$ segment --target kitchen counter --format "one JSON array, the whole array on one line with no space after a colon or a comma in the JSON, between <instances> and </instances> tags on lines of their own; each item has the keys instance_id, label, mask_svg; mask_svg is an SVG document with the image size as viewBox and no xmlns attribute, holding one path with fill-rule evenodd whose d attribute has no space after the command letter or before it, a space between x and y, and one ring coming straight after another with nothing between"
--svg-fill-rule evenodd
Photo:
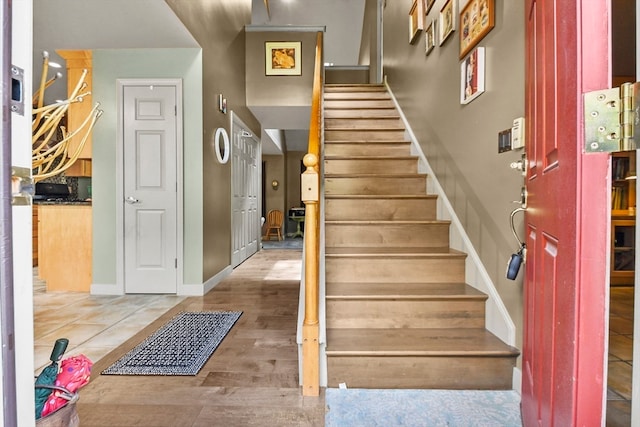
<instances>
[{"instance_id":1,"label":"kitchen counter","mask_svg":"<svg viewBox=\"0 0 640 427\"><path fill-rule=\"evenodd\" d=\"M90 202L77 203L71 202L37 202L38 216L38 276L46 282L47 291L68 291L89 292L92 280L92 208Z\"/></svg>"},{"instance_id":2,"label":"kitchen counter","mask_svg":"<svg viewBox=\"0 0 640 427\"><path fill-rule=\"evenodd\" d=\"M78 205L91 206L93 201L89 200L33 200L33 205Z\"/></svg>"}]
</instances>

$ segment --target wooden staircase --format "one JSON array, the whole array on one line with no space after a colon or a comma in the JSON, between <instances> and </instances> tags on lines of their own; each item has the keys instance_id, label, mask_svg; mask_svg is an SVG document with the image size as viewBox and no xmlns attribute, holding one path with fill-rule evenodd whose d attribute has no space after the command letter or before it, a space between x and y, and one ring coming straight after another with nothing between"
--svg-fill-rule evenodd
<instances>
[{"instance_id":1,"label":"wooden staircase","mask_svg":"<svg viewBox=\"0 0 640 427\"><path fill-rule=\"evenodd\" d=\"M427 176L418 172L418 158L410 154L410 143L405 138L405 129L390 97L382 85L326 85L324 95L325 139L324 156L326 296L328 387L337 387L341 382L352 388L436 388L459 389L510 389L518 351L504 343L485 329L485 309L486 295L465 284L465 254L449 247L449 222L436 219L436 196L426 194Z\"/></svg>"}]
</instances>

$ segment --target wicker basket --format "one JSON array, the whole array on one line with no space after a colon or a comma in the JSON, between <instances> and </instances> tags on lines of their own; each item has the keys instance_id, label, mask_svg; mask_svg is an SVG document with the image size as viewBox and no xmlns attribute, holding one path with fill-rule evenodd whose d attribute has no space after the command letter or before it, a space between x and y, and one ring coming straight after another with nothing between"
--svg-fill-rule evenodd
<instances>
[{"instance_id":1,"label":"wicker basket","mask_svg":"<svg viewBox=\"0 0 640 427\"><path fill-rule=\"evenodd\" d=\"M43 417L36 420L36 427L78 427L80 424L76 406L76 403L78 399L78 394L71 392L63 387L53 386L46 386L38 385L35 387L41 387L54 389L62 392L61 396L69 401L57 410Z\"/></svg>"}]
</instances>

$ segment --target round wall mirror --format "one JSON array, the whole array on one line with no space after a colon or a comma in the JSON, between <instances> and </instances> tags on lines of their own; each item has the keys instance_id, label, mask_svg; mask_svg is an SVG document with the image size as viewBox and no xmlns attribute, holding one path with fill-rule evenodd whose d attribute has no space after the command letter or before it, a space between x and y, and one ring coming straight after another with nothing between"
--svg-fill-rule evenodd
<instances>
[{"instance_id":1,"label":"round wall mirror","mask_svg":"<svg viewBox=\"0 0 640 427\"><path fill-rule=\"evenodd\" d=\"M215 132L214 139L214 150L217 158L220 163L224 164L228 162L230 154L230 146L229 137L226 129L222 128L217 128Z\"/></svg>"}]
</instances>

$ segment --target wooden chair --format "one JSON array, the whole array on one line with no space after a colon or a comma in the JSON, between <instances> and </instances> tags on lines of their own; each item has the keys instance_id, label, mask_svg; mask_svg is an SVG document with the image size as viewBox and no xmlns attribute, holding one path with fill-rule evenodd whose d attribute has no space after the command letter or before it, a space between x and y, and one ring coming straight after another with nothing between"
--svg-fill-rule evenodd
<instances>
[{"instance_id":1,"label":"wooden chair","mask_svg":"<svg viewBox=\"0 0 640 427\"><path fill-rule=\"evenodd\" d=\"M266 224L267 222L266 240L270 240L271 236L274 235L278 238L278 241L282 240L283 238L281 229L283 224L284 216L283 212L279 210L270 210L267 215Z\"/></svg>"}]
</instances>

